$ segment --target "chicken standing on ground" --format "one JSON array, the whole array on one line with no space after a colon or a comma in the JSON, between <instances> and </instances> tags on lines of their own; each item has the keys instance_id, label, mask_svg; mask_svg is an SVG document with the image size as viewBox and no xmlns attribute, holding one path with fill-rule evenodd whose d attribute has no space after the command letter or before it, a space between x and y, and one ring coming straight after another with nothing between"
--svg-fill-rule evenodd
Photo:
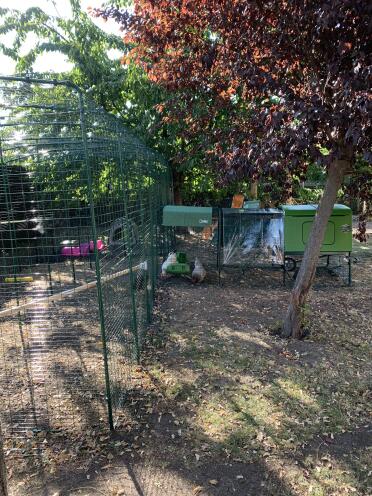
<instances>
[{"instance_id":1,"label":"chicken standing on ground","mask_svg":"<svg viewBox=\"0 0 372 496\"><path fill-rule=\"evenodd\" d=\"M192 282L195 283L200 283L205 279L206 275L206 271L202 264L201 263L198 258L195 258L195 264L194 269L192 273Z\"/></svg>"},{"instance_id":2,"label":"chicken standing on ground","mask_svg":"<svg viewBox=\"0 0 372 496\"><path fill-rule=\"evenodd\" d=\"M170 276L171 275L167 273L166 269L171 265L176 263L177 261L176 255L174 252L170 252L172 253L169 253L167 258L163 263L161 269L161 277L165 278L166 277Z\"/></svg>"}]
</instances>

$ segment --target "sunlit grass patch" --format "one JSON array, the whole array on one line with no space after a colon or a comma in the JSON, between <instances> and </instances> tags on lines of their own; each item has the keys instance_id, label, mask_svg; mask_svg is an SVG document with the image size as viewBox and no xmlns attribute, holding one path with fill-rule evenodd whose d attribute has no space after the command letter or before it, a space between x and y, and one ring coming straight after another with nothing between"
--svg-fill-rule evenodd
<instances>
[{"instance_id":1,"label":"sunlit grass patch","mask_svg":"<svg viewBox=\"0 0 372 496\"><path fill-rule=\"evenodd\" d=\"M263 304L245 312L241 303L241 287L226 295L223 290L213 288L209 298L198 312L193 307L176 327L173 338L178 350L172 349L170 366L165 368L163 383L173 411L183 416L188 429L187 446L192 450L191 463L206 463L208 467L219 463L229 465L235 463L263 467L265 493L271 496L339 496L372 494L368 480L371 462L363 435L368 432L371 410L371 389L369 384L370 360L370 325L367 308L368 293L356 283L355 287L314 290L309 305L311 309L311 333L304 341L284 340L269 333L270 322L262 324L256 309L261 307L267 310L272 301L280 302L279 288L263 290L258 297L247 285L245 289L251 298L256 298ZM186 288L187 297L193 302L196 288ZM273 306L270 310L273 322L277 317L278 308ZM215 300L228 300L226 304L216 308ZM178 308L179 293L173 307ZM233 310L226 313L226 307Z\"/></svg>"},{"instance_id":2,"label":"sunlit grass patch","mask_svg":"<svg viewBox=\"0 0 372 496\"><path fill-rule=\"evenodd\" d=\"M365 463L360 463L358 467L350 467L350 459L340 460L328 454L323 454L316 451L315 455L307 456L300 465L295 459L286 457L270 459L270 468L279 478L283 478L291 489L291 494L298 496L308 495L313 496L336 496L359 495L363 491L363 487L368 477L367 467Z\"/></svg>"},{"instance_id":3,"label":"sunlit grass patch","mask_svg":"<svg viewBox=\"0 0 372 496\"><path fill-rule=\"evenodd\" d=\"M315 398L311 395L297 383L293 380L289 378L280 378L276 381L278 385L285 394L290 398L297 401L305 407L309 407L314 409L318 409L318 405Z\"/></svg>"}]
</instances>

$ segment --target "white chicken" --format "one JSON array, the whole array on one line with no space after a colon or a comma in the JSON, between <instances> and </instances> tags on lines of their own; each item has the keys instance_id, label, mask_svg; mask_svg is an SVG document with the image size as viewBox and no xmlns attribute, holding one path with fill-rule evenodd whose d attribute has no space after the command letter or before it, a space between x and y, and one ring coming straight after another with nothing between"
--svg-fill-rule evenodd
<instances>
[{"instance_id":1,"label":"white chicken","mask_svg":"<svg viewBox=\"0 0 372 496\"><path fill-rule=\"evenodd\" d=\"M192 274L192 281L195 285L195 283L200 283L205 279L206 275L206 271L205 269L198 258L195 258L195 265Z\"/></svg>"},{"instance_id":2,"label":"white chicken","mask_svg":"<svg viewBox=\"0 0 372 496\"><path fill-rule=\"evenodd\" d=\"M172 252L170 253L169 253L167 258L163 263L161 267L161 277L165 278L166 277L170 276L169 275L166 270L169 266L176 263L177 262L176 253Z\"/></svg>"}]
</instances>

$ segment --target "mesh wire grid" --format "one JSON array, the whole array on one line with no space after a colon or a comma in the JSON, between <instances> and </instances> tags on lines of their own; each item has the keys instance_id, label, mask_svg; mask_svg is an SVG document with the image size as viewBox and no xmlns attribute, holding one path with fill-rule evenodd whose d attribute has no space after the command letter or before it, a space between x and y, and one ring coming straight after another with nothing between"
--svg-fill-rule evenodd
<instances>
[{"instance_id":1,"label":"mesh wire grid","mask_svg":"<svg viewBox=\"0 0 372 496\"><path fill-rule=\"evenodd\" d=\"M222 209L221 214L222 225L221 230L221 265L240 266L256 266L260 265L264 266L281 265L283 262L283 233L282 212L275 209L256 210Z\"/></svg>"},{"instance_id":2,"label":"mesh wire grid","mask_svg":"<svg viewBox=\"0 0 372 496\"><path fill-rule=\"evenodd\" d=\"M201 227L190 226L186 227L175 227L175 234L170 235L171 245L168 249L168 253L172 251L183 253L186 255L186 260L190 267L191 274L195 266L196 259L206 269L206 281L215 282L215 278L217 274L218 234L218 211L214 211L212 217L212 222L211 226Z\"/></svg>"},{"instance_id":3,"label":"mesh wire grid","mask_svg":"<svg viewBox=\"0 0 372 496\"><path fill-rule=\"evenodd\" d=\"M110 424L114 422L125 402L125 394L130 386L131 365L140 355L151 314L160 258L169 249L171 232L161 229L159 222L161 207L170 201L170 177L167 165L162 158L129 133L114 116L109 115L82 96L79 91L67 83L17 78L0 78L0 349L2 364L0 373L1 415L5 433L15 442L44 429L80 429L106 418L108 408Z\"/></svg>"},{"instance_id":4,"label":"mesh wire grid","mask_svg":"<svg viewBox=\"0 0 372 496\"><path fill-rule=\"evenodd\" d=\"M227 267L263 267L284 268L283 273L283 282L295 280L303 255L302 253L292 254L284 251L284 238L283 211L276 209L245 210L229 209L221 209L220 224L220 237L219 264L220 268ZM322 253L318 259L316 275L316 286L338 284L351 284L351 261L349 253L334 253L326 254Z\"/></svg>"},{"instance_id":5,"label":"mesh wire grid","mask_svg":"<svg viewBox=\"0 0 372 496\"><path fill-rule=\"evenodd\" d=\"M344 285L349 287L352 283L352 265L355 261L350 253L339 253L322 253L319 257L317 265L314 283L315 288L329 288L332 286L338 287ZM302 254L295 254L289 253L285 255L287 270L285 274L285 281L290 283L295 281L299 269L302 261Z\"/></svg>"}]
</instances>

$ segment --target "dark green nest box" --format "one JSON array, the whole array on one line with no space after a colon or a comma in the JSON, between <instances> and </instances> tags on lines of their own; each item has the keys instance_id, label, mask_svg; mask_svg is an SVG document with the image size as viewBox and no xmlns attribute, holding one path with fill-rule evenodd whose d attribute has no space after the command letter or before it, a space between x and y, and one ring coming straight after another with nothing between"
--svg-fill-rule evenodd
<instances>
[{"instance_id":1,"label":"dark green nest box","mask_svg":"<svg viewBox=\"0 0 372 496\"><path fill-rule=\"evenodd\" d=\"M182 227L201 227L201 228L212 225L212 207L203 207L181 206L168 205L163 208L163 226Z\"/></svg>"}]
</instances>

